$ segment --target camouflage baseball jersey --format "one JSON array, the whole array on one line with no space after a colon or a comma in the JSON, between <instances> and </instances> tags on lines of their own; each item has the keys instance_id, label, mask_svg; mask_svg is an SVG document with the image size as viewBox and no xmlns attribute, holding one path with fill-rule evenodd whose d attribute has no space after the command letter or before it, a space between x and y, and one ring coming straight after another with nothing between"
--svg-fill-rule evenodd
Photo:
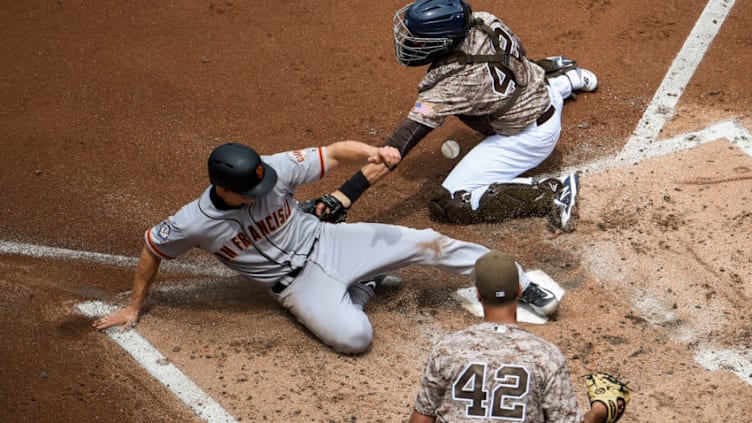
<instances>
[{"instance_id":1,"label":"camouflage baseball jersey","mask_svg":"<svg viewBox=\"0 0 752 423\"><path fill-rule=\"evenodd\" d=\"M484 322L446 336L436 344L429 358L415 405L415 410L425 415L436 416L436 422L459 422L512 421L533 423L554 422L561 423L582 422L583 418L573 391L565 359L558 347L514 325Z\"/></svg>"},{"instance_id":2,"label":"camouflage baseball jersey","mask_svg":"<svg viewBox=\"0 0 752 423\"><path fill-rule=\"evenodd\" d=\"M509 99L515 89L515 82L507 75L508 70L498 63L482 63L463 65L456 62L436 67L431 67L419 85L419 96L413 108L408 114L408 118L432 128L440 127L447 116L484 116L499 111ZM516 35L496 17L486 12L475 12L471 17L482 19L499 37L500 48L513 57L508 63L517 81L526 85L512 108L502 115L492 118L489 123L494 131L498 134L509 136L517 134L532 123L547 109L551 102L545 83L545 75L543 69L525 58L525 49ZM495 54L495 49L490 39L479 27L472 27L459 49L467 54L478 55Z\"/></svg>"}]
</instances>

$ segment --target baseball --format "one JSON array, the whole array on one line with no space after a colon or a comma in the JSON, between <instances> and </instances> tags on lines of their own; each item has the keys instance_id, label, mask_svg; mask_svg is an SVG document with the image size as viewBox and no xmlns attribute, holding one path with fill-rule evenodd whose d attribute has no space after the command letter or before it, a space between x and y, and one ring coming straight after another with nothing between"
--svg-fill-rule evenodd
<instances>
[{"instance_id":1,"label":"baseball","mask_svg":"<svg viewBox=\"0 0 752 423\"><path fill-rule=\"evenodd\" d=\"M441 149L441 153L442 151L443 156L449 159L453 159L457 157L460 153L460 147L457 141L452 140L448 140L443 143Z\"/></svg>"}]
</instances>

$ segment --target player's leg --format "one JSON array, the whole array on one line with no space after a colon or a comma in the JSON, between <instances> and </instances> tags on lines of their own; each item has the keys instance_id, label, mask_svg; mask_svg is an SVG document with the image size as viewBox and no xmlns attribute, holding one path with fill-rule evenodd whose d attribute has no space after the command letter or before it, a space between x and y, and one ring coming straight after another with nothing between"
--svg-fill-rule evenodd
<instances>
[{"instance_id":1,"label":"player's leg","mask_svg":"<svg viewBox=\"0 0 752 423\"><path fill-rule=\"evenodd\" d=\"M557 92L549 87L549 92L554 109L554 114L540 126L536 121L519 134L512 136L493 135L488 137L468 152L465 156L453 169L441 185L451 194L463 191L469 193L470 206L474 210L479 207L481 197L492 184L510 182L530 183L529 179L514 181L521 174L541 164L554 151L561 132L561 116L563 100Z\"/></svg>"},{"instance_id":2,"label":"player's leg","mask_svg":"<svg viewBox=\"0 0 752 423\"><path fill-rule=\"evenodd\" d=\"M560 94L563 99L567 99L571 96L573 92L572 85L569 78L565 75L561 75L553 78L548 78L549 86L555 91Z\"/></svg>"},{"instance_id":3,"label":"player's leg","mask_svg":"<svg viewBox=\"0 0 752 423\"><path fill-rule=\"evenodd\" d=\"M352 297L349 293L351 288L349 283L334 277L323 268L311 261L293 282L278 295L278 301L287 309L309 330L325 344L330 346L338 352L352 354L363 352L372 343L373 331L369 319L363 310L363 306L371 294L365 286Z\"/></svg>"},{"instance_id":4,"label":"player's leg","mask_svg":"<svg viewBox=\"0 0 752 423\"><path fill-rule=\"evenodd\" d=\"M553 86L548 88L554 113L542 123L536 122L521 133L511 137L491 136L474 148L453 170L439 189L434 192L429 202L429 214L435 221L463 224L486 222L499 222L509 218L536 216L547 216L552 227L560 227L565 230L572 230L571 219L578 187L576 175L568 175L558 178L521 178L516 176L542 163L554 149L561 131L561 114L564 100Z\"/></svg>"},{"instance_id":5,"label":"player's leg","mask_svg":"<svg viewBox=\"0 0 752 423\"><path fill-rule=\"evenodd\" d=\"M339 279L351 281L351 285L372 276L386 273L412 264L434 266L451 273L465 275L470 274L477 258L489 251L485 246L450 238L430 229L415 229L397 225L361 222L349 224L325 225L319 243L335 240L332 247L327 249L332 253L315 255L315 260ZM326 250L322 244L320 251Z\"/></svg>"},{"instance_id":6,"label":"player's leg","mask_svg":"<svg viewBox=\"0 0 752 423\"><path fill-rule=\"evenodd\" d=\"M336 254L323 254L314 258L325 268L332 268L327 274L336 274L343 279L352 281L351 288L360 283L357 282L370 275L387 273L409 265L419 265L436 267L447 272L460 275L467 275L471 273L477 259L489 251L485 246L448 237L432 229L415 229L401 226L369 223L326 225L324 229L325 240L334 239L339 248L326 249L326 251L336 251ZM551 315L558 308L558 301L552 293L531 282L525 273L520 272L520 285L526 304L532 304L535 311L545 315Z\"/></svg>"},{"instance_id":7,"label":"player's leg","mask_svg":"<svg viewBox=\"0 0 752 423\"><path fill-rule=\"evenodd\" d=\"M367 223L345 224L331 225L338 233L337 240L350 247L341 251L336 255L351 265L339 270L350 280L358 280L363 277L362 269L367 272L388 272L410 265L419 265L436 267L447 272L460 275L467 275L471 273L477 259L489 251L485 246L451 238L431 229L420 230L401 226ZM520 285L522 293L520 301L530 306L533 311L543 316L550 316L558 309L558 301L553 293L532 282L520 267ZM336 256L331 254L326 257Z\"/></svg>"},{"instance_id":8,"label":"player's leg","mask_svg":"<svg viewBox=\"0 0 752 423\"><path fill-rule=\"evenodd\" d=\"M342 279L350 280L352 284L364 279L371 275L382 274L410 265L419 265L436 267L444 271L459 275L467 275L471 273L477 259L489 251L487 247L474 243L451 238L432 229L416 229L403 226L374 223L355 223L351 224L326 225L324 232L332 232L332 238L337 240L336 254L323 254L315 260L322 259L323 266L335 268ZM526 277L520 283L524 291L529 281Z\"/></svg>"},{"instance_id":9,"label":"player's leg","mask_svg":"<svg viewBox=\"0 0 752 423\"><path fill-rule=\"evenodd\" d=\"M574 62L563 56L553 56L545 60L548 62L544 69L549 68L546 75L550 86L552 87L565 99L569 98L576 91L590 92L595 91L598 85L598 80L595 74L591 71L580 67Z\"/></svg>"},{"instance_id":10,"label":"player's leg","mask_svg":"<svg viewBox=\"0 0 752 423\"><path fill-rule=\"evenodd\" d=\"M367 349L371 342L373 335L372 327L362 308L375 293L373 288L359 282L392 268L384 267L384 263L395 259L390 256L388 245L393 243L392 239L400 239L403 235L397 231L389 233L361 226L366 224L358 224L346 225L324 225L318 245L303 270L294 281L277 296L278 301L294 315L305 326L324 343L343 353L358 353ZM371 240L365 248L361 248L367 237ZM388 240L386 248L378 239Z\"/></svg>"}]
</instances>

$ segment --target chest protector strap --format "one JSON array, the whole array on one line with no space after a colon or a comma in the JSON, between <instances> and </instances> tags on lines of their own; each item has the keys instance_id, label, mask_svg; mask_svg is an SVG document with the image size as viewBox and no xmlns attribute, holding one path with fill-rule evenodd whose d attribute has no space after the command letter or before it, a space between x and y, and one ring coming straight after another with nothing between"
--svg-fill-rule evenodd
<instances>
[{"instance_id":1,"label":"chest protector strap","mask_svg":"<svg viewBox=\"0 0 752 423\"><path fill-rule=\"evenodd\" d=\"M520 59L505 52L501 47L497 35L490 26L485 23L482 19L476 18L471 21L471 27L475 27L484 32L492 43L494 48L495 54L476 55L470 54L460 51L453 51L443 58L435 62L430 66L429 70L435 68L453 63L457 63L463 66L470 64L489 63L495 63L507 69L512 76L515 84L515 88L503 106L497 111L491 114L492 117L497 117L506 113L511 109L522 92L527 83L518 81L511 67L509 66L510 58L519 61ZM447 77L460 72L464 68L458 68L444 77Z\"/></svg>"}]
</instances>

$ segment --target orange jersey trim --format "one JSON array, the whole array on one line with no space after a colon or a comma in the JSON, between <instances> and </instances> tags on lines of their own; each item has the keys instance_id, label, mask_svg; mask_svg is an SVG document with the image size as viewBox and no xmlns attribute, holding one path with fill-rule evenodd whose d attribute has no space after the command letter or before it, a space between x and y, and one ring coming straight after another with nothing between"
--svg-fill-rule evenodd
<instances>
[{"instance_id":1,"label":"orange jersey trim","mask_svg":"<svg viewBox=\"0 0 752 423\"><path fill-rule=\"evenodd\" d=\"M154 243L152 239L151 230L152 229L150 229L146 231L145 236L147 247L155 254L160 257L164 259L170 260L175 258L161 252Z\"/></svg>"},{"instance_id":2,"label":"orange jersey trim","mask_svg":"<svg viewBox=\"0 0 752 423\"><path fill-rule=\"evenodd\" d=\"M320 178L318 179L323 179L326 173L325 164L324 148L320 147L319 146L318 151L321 171Z\"/></svg>"}]
</instances>

